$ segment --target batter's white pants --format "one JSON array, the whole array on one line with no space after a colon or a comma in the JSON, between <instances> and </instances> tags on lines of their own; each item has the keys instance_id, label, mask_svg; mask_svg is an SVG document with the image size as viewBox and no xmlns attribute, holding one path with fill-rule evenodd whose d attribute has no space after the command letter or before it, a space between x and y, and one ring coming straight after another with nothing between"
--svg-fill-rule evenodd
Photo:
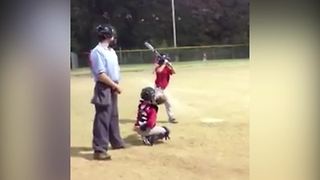
<instances>
[{"instance_id":1,"label":"batter's white pants","mask_svg":"<svg viewBox=\"0 0 320 180\"><path fill-rule=\"evenodd\" d=\"M166 91L158 87L155 87L155 95L156 97L160 95L163 95L165 97L166 101L164 103L167 115L168 115L169 120L174 118L174 114L172 110L172 106L168 97L165 92Z\"/></svg>"}]
</instances>

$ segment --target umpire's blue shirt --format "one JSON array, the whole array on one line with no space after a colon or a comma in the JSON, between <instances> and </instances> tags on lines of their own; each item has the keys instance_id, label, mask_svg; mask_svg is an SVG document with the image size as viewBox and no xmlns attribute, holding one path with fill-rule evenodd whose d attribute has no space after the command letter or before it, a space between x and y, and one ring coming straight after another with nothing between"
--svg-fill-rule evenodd
<instances>
[{"instance_id":1,"label":"umpire's blue shirt","mask_svg":"<svg viewBox=\"0 0 320 180\"><path fill-rule=\"evenodd\" d=\"M91 71L93 75L95 81L97 81L100 73L105 73L115 82L119 82L120 78L120 68L118 62L118 58L116 52L111 48L104 48L100 43L91 51L90 55L91 67Z\"/></svg>"}]
</instances>

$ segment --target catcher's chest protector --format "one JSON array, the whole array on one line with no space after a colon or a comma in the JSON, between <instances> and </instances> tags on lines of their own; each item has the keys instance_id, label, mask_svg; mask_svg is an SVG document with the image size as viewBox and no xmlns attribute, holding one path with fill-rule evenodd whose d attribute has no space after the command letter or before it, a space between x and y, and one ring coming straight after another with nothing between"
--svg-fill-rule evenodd
<instances>
[{"instance_id":1,"label":"catcher's chest protector","mask_svg":"<svg viewBox=\"0 0 320 180\"><path fill-rule=\"evenodd\" d=\"M147 122L148 118L148 114L149 114L151 108L155 108L157 112L158 108L157 107L151 104L146 103L142 102L141 102L138 107L138 119L139 123L143 124Z\"/></svg>"},{"instance_id":2,"label":"catcher's chest protector","mask_svg":"<svg viewBox=\"0 0 320 180\"><path fill-rule=\"evenodd\" d=\"M138 115L138 120L139 122L144 124L144 122L145 124L148 118L148 112L150 107L149 107L145 104L141 103L139 106Z\"/></svg>"}]
</instances>

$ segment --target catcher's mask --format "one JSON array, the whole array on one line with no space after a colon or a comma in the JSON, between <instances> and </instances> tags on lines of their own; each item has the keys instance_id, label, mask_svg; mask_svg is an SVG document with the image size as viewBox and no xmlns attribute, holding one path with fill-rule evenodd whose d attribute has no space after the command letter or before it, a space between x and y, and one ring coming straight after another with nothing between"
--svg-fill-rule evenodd
<instances>
[{"instance_id":1,"label":"catcher's mask","mask_svg":"<svg viewBox=\"0 0 320 180\"><path fill-rule=\"evenodd\" d=\"M142 89L140 96L143 100L153 102L155 101L155 90L151 87L146 87Z\"/></svg>"}]
</instances>

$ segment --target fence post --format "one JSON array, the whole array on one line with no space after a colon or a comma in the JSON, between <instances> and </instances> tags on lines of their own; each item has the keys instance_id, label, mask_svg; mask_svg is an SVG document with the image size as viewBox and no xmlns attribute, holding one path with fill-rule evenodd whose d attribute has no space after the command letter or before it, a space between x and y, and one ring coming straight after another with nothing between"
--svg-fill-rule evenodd
<instances>
[{"instance_id":1,"label":"fence post","mask_svg":"<svg viewBox=\"0 0 320 180\"><path fill-rule=\"evenodd\" d=\"M71 62L71 69L74 69L79 67L78 59L78 55L76 53L72 52L71 53L71 58L70 56L71 60L70 58Z\"/></svg>"},{"instance_id":2,"label":"fence post","mask_svg":"<svg viewBox=\"0 0 320 180\"><path fill-rule=\"evenodd\" d=\"M179 62L179 49L175 48L174 49L175 54L174 52L175 55L175 62Z\"/></svg>"},{"instance_id":3,"label":"fence post","mask_svg":"<svg viewBox=\"0 0 320 180\"><path fill-rule=\"evenodd\" d=\"M232 47L232 58L233 60L235 56L234 53L235 55L234 51L235 47Z\"/></svg>"},{"instance_id":4,"label":"fence post","mask_svg":"<svg viewBox=\"0 0 320 180\"><path fill-rule=\"evenodd\" d=\"M203 61L207 61L207 56L205 52L203 54Z\"/></svg>"},{"instance_id":5,"label":"fence post","mask_svg":"<svg viewBox=\"0 0 320 180\"><path fill-rule=\"evenodd\" d=\"M121 46L120 48L119 46L119 51L120 59L120 63L123 63L123 59Z\"/></svg>"}]
</instances>

